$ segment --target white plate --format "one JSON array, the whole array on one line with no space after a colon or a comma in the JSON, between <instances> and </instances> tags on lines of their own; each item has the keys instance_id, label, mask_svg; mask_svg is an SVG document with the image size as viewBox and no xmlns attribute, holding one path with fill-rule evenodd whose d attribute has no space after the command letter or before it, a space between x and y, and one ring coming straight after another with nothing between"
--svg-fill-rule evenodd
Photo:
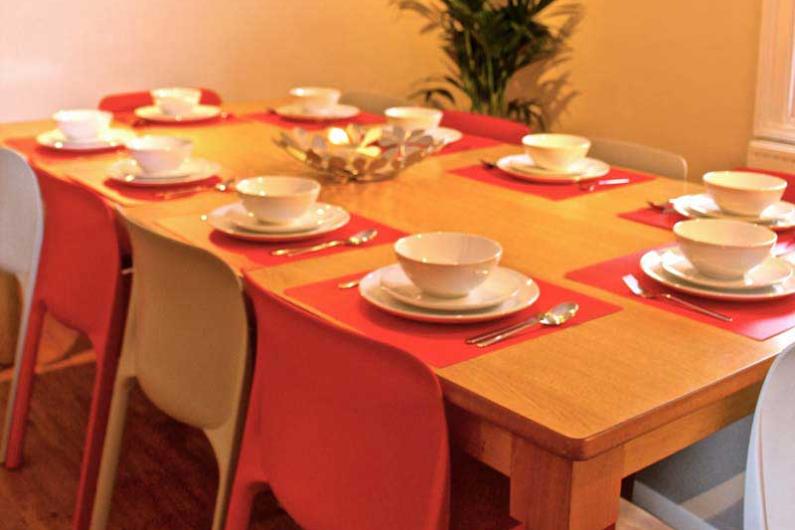
<instances>
[{"instance_id":1,"label":"white plate","mask_svg":"<svg viewBox=\"0 0 795 530\"><path fill-rule=\"evenodd\" d=\"M764 288L781 283L789 279L793 272L791 264L783 259L772 256L746 274L744 278L729 280L724 280L710 277L700 273L678 248L673 248L664 252L662 258L662 265L664 270L673 276L697 285L719 289L732 289L740 290Z\"/></svg>"},{"instance_id":2,"label":"white plate","mask_svg":"<svg viewBox=\"0 0 795 530\"><path fill-rule=\"evenodd\" d=\"M384 270L395 265L391 265L374 271L368 274L360 281L359 292L364 299L376 307L388 313L412 320L427 322L452 324L459 323L471 323L495 320L521 311L530 306L538 299L540 292L538 285L532 279L528 278L515 295L498 305L477 310L456 312L438 311L411 306L396 299L381 285L381 276Z\"/></svg>"},{"instance_id":3,"label":"white plate","mask_svg":"<svg viewBox=\"0 0 795 530\"><path fill-rule=\"evenodd\" d=\"M268 234L276 234L302 232L314 230L327 224L338 224L341 220L349 218L348 212L343 208L318 201L309 212L297 220L282 224L265 223L259 220L249 211L244 208L230 210L227 215L237 227L253 232Z\"/></svg>"},{"instance_id":4,"label":"white plate","mask_svg":"<svg viewBox=\"0 0 795 530\"><path fill-rule=\"evenodd\" d=\"M201 217L214 228L231 237L256 242L280 242L304 240L320 236L338 229L346 225L350 220L350 215L346 212L336 223L328 223L311 230L296 232L272 234L255 232L240 228L234 223L233 219L246 211L240 201L217 208L208 214Z\"/></svg>"},{"instance_id":5,"label":"white plate","mask_svg":"<svg viewBox=\"0 0 795 530\"><path fill-rule=\"evenodd\" d=\"M649 251L641 257L640 267L647 276L667 287L684 293L710 299L741 302L748 302L777 299L795 294L795 274L783 283L764 288L742 290L718 289L695 285L667 273L663 267L662 258L665 251L673 247ZM784 258L792 265L792 256Z\"/></svg>"},{"instance_id":6,"label":"white plate","mask_svg":"<svg viewBox=\"0 0 795 530\"><path fill-rule=\"evenodd\" d=\"M782 201L773 205L764 211L759 218L738 216L723 212L719 209L710 196L706 194L683 195L670 201L676 211L687 218L718 218L738 220L763 225L774 230L785 230L795 227L795 205L788 202Z\"/></svg>"},{"instance_id":7,"label":"white plate","mask_svg":"<svg viewBox=\"0 0 795 530\"><path fill-rule=\"evenodd\" d=\"M496 165L503 171L517 178L534 182L568 184L602 177L610 171L610 166L605 162L591 158L586 158L571 172L564 174L535 166L531 157L526 154L518 154L504 157L499 159Z\"/></svg>"},{"instance_id":8,"label":"white plate","mask_svg":"<svg viewBox=\"0 0 795 530\"><path fill-rule=\"evenodd\" d=\"M381 286L392 296L402 302L417 307L441 311L470 311L494 306L507 300L517 293L522 286L528 282L529 278L519 272L502 267L495 269L489 276L486 281L466 296L459 298L441 298L425 293L408 278L398 263L382 269L380 277Z\"/></svg>"},{"instance_id":9,"label":"white plate","mask_svg":"<svg viewBox=\"0 0 795 530\"><path fill-rule=\"evenodd\" d=\"M318 121L348 119L356 116L360 113L360 109L354 106L338 104L330 107L320 112L311 112L307 110L300 104L289 104L274 109L275 113L287 119L303 121Z\"/></svg>"},{"instance_id":10,"label":"white plate","mask_svg":"<svg viewBox=\"0 0 795 530\"><path fill-rule=\"evenodd\" d=\"M438 127L425 130L424 133L432 137L436 143L441 143L444 145L448 145L460 141L463 137L463 133L460 131L452 128L442 127ZM391 125L385 125L382 130L386 132L390 131L392 127Z\"/></svg>"},{"instance_id":11,"label":"white plate","mask_svg":"<svg viewBox=\"0 0 795 530\"><path fill-rule=\"evenodd\" d=\"M68 151L90 151L103 150L118 147L125 143L136 136L135 132L126 129L112 128L106 131L103 135L96 139L77 141L73 141L67 140L61 131L56 129L39 134L36 138L38 144L53 149Z\"/></svg>"},{"instance_id":12,"label":"white plate","mask_svg":"<svg viewBox=\"0 0 795 530\"><path fill-rule=\"evenodd\" d=\"M138 107L134 112L137 117L153 122L168 123L188 123L205 121L213 119L219 116L221 112L220 106L198 105L188 114L180 115L171 115L163 113L158 107L152 106Z\"/></svg>"},{"instance_id":13,"label":"white plate","mask_svg":"<svg viewBox=\"0 0 795 530\"><path fill-rule=\"evenodd\" d=\"M176 170L154 174L148 174L144 172L134 159L129 158L114 162L108 169L108 176L114 180L129 185L147 187L166 186L196 182L218 175L221 168L219 164L200 158L188 159Z\"/></svg>"}]
</instances>

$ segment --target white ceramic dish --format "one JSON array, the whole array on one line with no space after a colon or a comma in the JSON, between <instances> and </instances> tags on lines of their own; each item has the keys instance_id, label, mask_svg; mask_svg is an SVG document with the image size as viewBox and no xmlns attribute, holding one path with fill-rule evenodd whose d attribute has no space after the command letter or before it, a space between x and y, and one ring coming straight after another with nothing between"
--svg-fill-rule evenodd
<instances>
[{"instance_id":1,"label":"white ceramic dish","mask_svg":"<svg viewBox=\"0 0 795 530\"><path fill-rule=\"evenodd\" d=\"M248 231L267 234L294 233L314 230L328 224L336 225L344 219L350 219L349 213L343 208L325 203L319 202L314 204L306 214L288 223L283 224L261 223L249 210L230 210L229 215L237 227Z\"/></svg>"},{"instance_id":2,"label":"white ceramic dish","mask_svg":"<svg viewBox=\"0 0 795 530\"><path fill-rule=\"evenodd\" d=\"M74 142L96 140L102 137L109 127L113 117L113 113L92 109L68 109L55 112L52 117L65 139Z\"/></svg>"},{"instance_id":3,"label":"white ceramic dish","mask_svg":"<svg viewBox=\"0 0 795 530\"><path fill-rule=\"evenodd\" d=\"M734 289L739 290L763 288L782 283L789 279L793 272L792 264L783 259L771 256L759 265L753 268L740 279L730 280L722 280L703 275L687 259L678 248L673 248L664 252L662 258L662 266L667 273L680 279L700 286L718 289Z\"/></svg>"},{"instance_id":4,"label":"white ceramic dish","mask_svg":"<svg viewBox=\"0 0 795 530\"><path fill-rule=\"evenodd\" d=\"M172 136L146 135L133 138L124 144L125 146L142 170L152 178L156 178L155 175L175 170L181 166L191 155L194 145L192 140Z\"/></svg>"},{"instance_id":5,"label":"white ceramic dish","mask_svg":"<svg viewBox=\"0 0 795 530\"><path fill-rule=\"evenodd\" d=\"M572 166L585 158L591 146L591 141L584 137L566 134L559 134L541 133L527 135L522 138L522 142L526 154L532 158L537 166L559 172L572 172Z\"/></svg>"},{"instance_id":6,"label":"white ceramic dish","mask_svg":"<svg viewBox=\"0 0 795 530\"><path fill-rule=\"evenodd\" d=\"M322 112L337 105L341 96L341 92L335 88L317 87L297 87L290 90L289 93L295 103L301 106L306 112L313 113Z\"/></svg>"},{"instance_id":7,"label":"white ceramic dish","mask_svg":"<svg viewBox=\"0 0 795 530\"><path fill-rule=\"evenodd\" d=\"M149 121L159 123L193 123L211 120L217 118L221 113L221 108L217 106L205 105L196 105L189 113L180 115L170 115L165 113L156 106L147 106L137 108L134 112L137 117Z\"/></svg>"},{"instance_id":8,"label":"white ceramic dish","mask_svg":"<svg viewBox=\"0 0 795 530\"><path fill-rule=\"evenodd\" d=\"M56 129L39 134L36 138L37 143L42 146L53 149L65 151L93 151L111 149L124 145L128 141L136 137L134 132L126 129L114 128L110 128L97 139L78 141L68 141L61 131Z\"/></svg>"},{"instance_id":9,"label":"white ceramic dish","mask_svg":"<svg viewBox=\"0 0 795 530\"><path fill-rule=\"evenodd\" d=\"M640 261L640 267L647 276L664 286L683 293L710 299L739 302L753 302L783 298L795 294L795 274L783 283L757 289L731 290L723 290L714 288L699 286L667 273L663 267L662 256L669 248L658 250L652 250L643 255ZM792 264L792 256L788 256L783 259Z\"/></svg>"},{"instance_id":10,"label":"white ceramic dish","mask_svg":"<svg viewBox=\"0 0 795 530\"><path fill-rule=\"evenodd\" d=\"M421 130L429 130L439 128L443 115L441 111L435 108L416 107L392 107L385 110L384 114L389 125L398 126L408 131Z\"/></svg>"},{"instance_id":11,"label":"white ceramic dish","mask_svg":"<svg viewBox=\"0 0 795 530\"><path fill-rule=\"evenodd\" d=\"M463 297L484 282L497 266L502 255L502 248L498 242L482 236L456 232L431 232L405 236L394 243L394 252L403 270L413 283L425 292L436 297L447 298Z\"/></svg>"},{"instance_id":12,"label":"white ceramic dish","mask_svg":"<svg viewBox=\"0 0 795 530\"><path fill-rule=\"evenodd\" d=\"M737 171L718 171L706 173L703 177L703 181L709 194L722 211L736 215L758 217L769 207L780 201L787 187L787 181L781 178L760 173Z\"/></svg>"},{"instance_id":13,"label":"white ceramic dish","mask_svg":"<svg viewBox=\"0 0 795 530\"><path fill-rule=\"evenodd\" d=\"M764 225L775 230L785 230L795 226L795 204L785 201L781 201L769 207L759 216L754 217L738 216L723 212L708 194L687 195L676 198L671 201L676 211L682 215L692 218L705 217L711 218L740 220Z\"/></svg>"},{"instance_id":14,"label":"white ceramic dish","mask_svg":"<svg viewBox=\"0 0 795 530\"><path fill-rule=\"evenodd\" d=\"M534 160L526 154L504 156L498 160L496 164L499 169L518 179L533 182L552 184L569 184L599 178L609 173L611 167L606 163L597 159L585 158L580 164L573 167L577 170L573 173L561 173L547 170L536 166Z\"/></svg>"},{"instance_id":15,"label":"white ceramic dish","mask_svg":"<svg viewBox=\"0 0 795 530\"><path fill-rule=\"evenodd\" d=\"M317 200L321 186L316 180L307 178L288 176L257 176L238 181L235 188L245 208L255 216L261 223L284 224L293 222L307 213Z\"/></svg>"},{"instance_id":16,"label":"white ceramic dish","mask_svg":"<svg viewBox=\"0 0 795 530\"><path fill-rule=\"evenodd\" d=\"M380 279L382 287L396 299L409 305L427 309L442 311L465 311L476 310L494 306L507 300L516 294L529 278L520 272L502 267L497 267L482 284L470 292L467 296L460 298L440 298L429 295L413 284L398 263L382 269Z\"/></svg>"},{"instance_id":17,"label":"white ceramic dish","mask_svg":"<svg viewBox=\"0 0 795 530\"><path fill-rule=\"evenodd\" d=\"M406 304L394 298L381 284L381 273L390 266L373 271L360 280L359 291L364 300L378 308L390 314L412 320L424 322L451 324L462 324L496 320L516 313L525 309L535 303L540 295L540 291L537 283L530 279L523 285L516 294L500 304L477 310L457 312L439 311L421 308Z\"/></svg>"},{"instance_id":18,"label":"white ceramic dish","mask_svg":"<svg viewBox=\"0 0 795 530\"><path fill-rule=\"evenodd\" d=\"M147 187L168 186L178 184L186 184L201 181L217 175L221 168L219 164L198 158L187 159L178 169L152 175L145 173L134 159L124 159L114 162L108 169L107 175L113 180L132 186Z\"/></svg>"},{"instance_id":19,"label":"white ceramic dish","mask_svg":"<svg viewBox=\"0 0 795 530\"><path fill-rule=\"evenodd\" d=\"M273 111L278 115L289 120L302 121L326 121L348 119L355 117L361 112L356 106L339 104L320 110L316 110L312 111L305 109L302 105L294 103L278 107Z\"/></svg>"},{"instance_id":20,"label":"white ceramic dish","mask_svg":"<svg viewBox=\"0 0 795 530\"><path fill-rule=\"evenodd\" d=\"M190 115L199 104L201 97L201 91L195 88L181 87L168 87L150 90L150 94L156 106L163 114L174 117L179 116Z\"/></svg>"},{"instance_id":21,"label":"white ceramic dish","mask_svg":"<svg viewBox=\"0 0 795 530\"><path fill-rule=\"evenodd\" d=\"M213 228L231 237L252 242L284 242L297 241L315 238L342 228L350 222L350 215L346 213L335 223L328 223L320 226L315 229L299 232L274 233L272 234L249 231L241 228L236 225L234 220L247 213L241 202L237 202L217 208L208 214L202 216Z\"/></svg>"}]
</instances>

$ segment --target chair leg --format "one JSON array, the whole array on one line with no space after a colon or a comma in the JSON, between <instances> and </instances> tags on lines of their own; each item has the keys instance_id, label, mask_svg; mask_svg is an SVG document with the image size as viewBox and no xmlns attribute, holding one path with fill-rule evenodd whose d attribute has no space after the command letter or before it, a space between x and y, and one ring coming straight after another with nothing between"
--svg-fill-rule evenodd
<instances>
[{"instance_id":1,"label":"chair leg","mask_svg":"<svg viewBox=\"0 0 795 530\"><path fill-rule=\"evenodd\" d=\"M4 465L9 469L15 469L21 466L30 402L34 385L36 363L46 309L42 302L34 302L31 306L28 319L24 345L21 351L20 358L15 359L15 373L12 381L0 454L0 458L5 457Z\"/></svg>"},{"instance_id":2,"label":"chair leg","mask_svg":"<svg viewBox=\"0 0 795 530\"><path fill-rule=\"evenodd\" d=\"M219 471L218 487L212 525L212 530L222 530L226 515L230 493L234 467L233 448L229 447L217 452L218 471Z\"/></svg>"},{"instance_id":3,"label":"chair leg","mask_svg":"<svg viewBox=\"0 0 795 530\"><path fill-rule=\"evenodd\" d=\"M134 378L127 374L123 374L120 368L114 387L101 459L91 518L90 530L105 530L110 510L125 424L129 398ZM83 507L78 507L78 511L82 511Z\"/></svg>"}]
</instances>

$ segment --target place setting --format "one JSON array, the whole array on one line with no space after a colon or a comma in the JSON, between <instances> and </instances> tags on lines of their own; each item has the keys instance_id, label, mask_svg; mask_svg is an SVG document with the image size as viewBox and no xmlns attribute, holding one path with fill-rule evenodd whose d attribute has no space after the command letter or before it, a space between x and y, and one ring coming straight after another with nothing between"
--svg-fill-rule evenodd
<instances>
[{"instance_id":1,"label":"place setting","mask_svg":"<svg viewBox=\"0 0 795 530\"><path fill-rule=\"evenodd\" d=\"M289 101L282 105L277 106L263 113L256 113L249 115L250 118L287 128L299 127L309 130L318 130L334 124L341 124L354 123L362 125L377 124L383 123L383 117L361 111L358 107L339 103L342 91L329 87L293 87L289 92Z\"/></svg>"},{"instance_id":2,"label":"place setting","mask_svg":"<svg viewBox=\"0 0 795 530\"><path fill-rule=\"evenodd\" d=\"M150 90L149 94L151 103L135 108L132 112L128 111L116 112L114 116L116 120L134 127L212 125L237 121L236 116L223 110L219 105L201 104L202 91L198 88L184 87L163 87Z\"/></svg>"},{"instance_id":3,"label":"place setting","mask_svg":"<svg viewBox=\"0 0 795 530\"><path fill-rule=\"evenodd\" d=\"M591 146L591 141L584 137L567 134L538 133L526 135L522 140L524 152L501 157L495 161L481 160L481 164L452 170L455 174L483 182L545 197L554 200L560 200L650 180L655 177L613 167L603 161L587 156Z\"/></svg>"}]
</instances>

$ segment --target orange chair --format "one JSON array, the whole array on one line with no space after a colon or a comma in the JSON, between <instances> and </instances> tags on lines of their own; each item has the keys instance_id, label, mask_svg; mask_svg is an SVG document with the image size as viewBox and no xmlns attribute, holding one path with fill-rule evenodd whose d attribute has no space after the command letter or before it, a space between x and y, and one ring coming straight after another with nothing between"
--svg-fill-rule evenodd
<instances>
[{"instance_id":1,"label":"orange chair","mask_svg":"<svg viewBox=\"0 0 795 530\"><path fill-rule=\"evenodd\" d=\"M444 110L440 126L456 129L466 134L474 135L491 138L506 143L521 144L523 137L531 132L528 126L514 121L491 116L456 110Z\"/></svg>"}]
</instances>

